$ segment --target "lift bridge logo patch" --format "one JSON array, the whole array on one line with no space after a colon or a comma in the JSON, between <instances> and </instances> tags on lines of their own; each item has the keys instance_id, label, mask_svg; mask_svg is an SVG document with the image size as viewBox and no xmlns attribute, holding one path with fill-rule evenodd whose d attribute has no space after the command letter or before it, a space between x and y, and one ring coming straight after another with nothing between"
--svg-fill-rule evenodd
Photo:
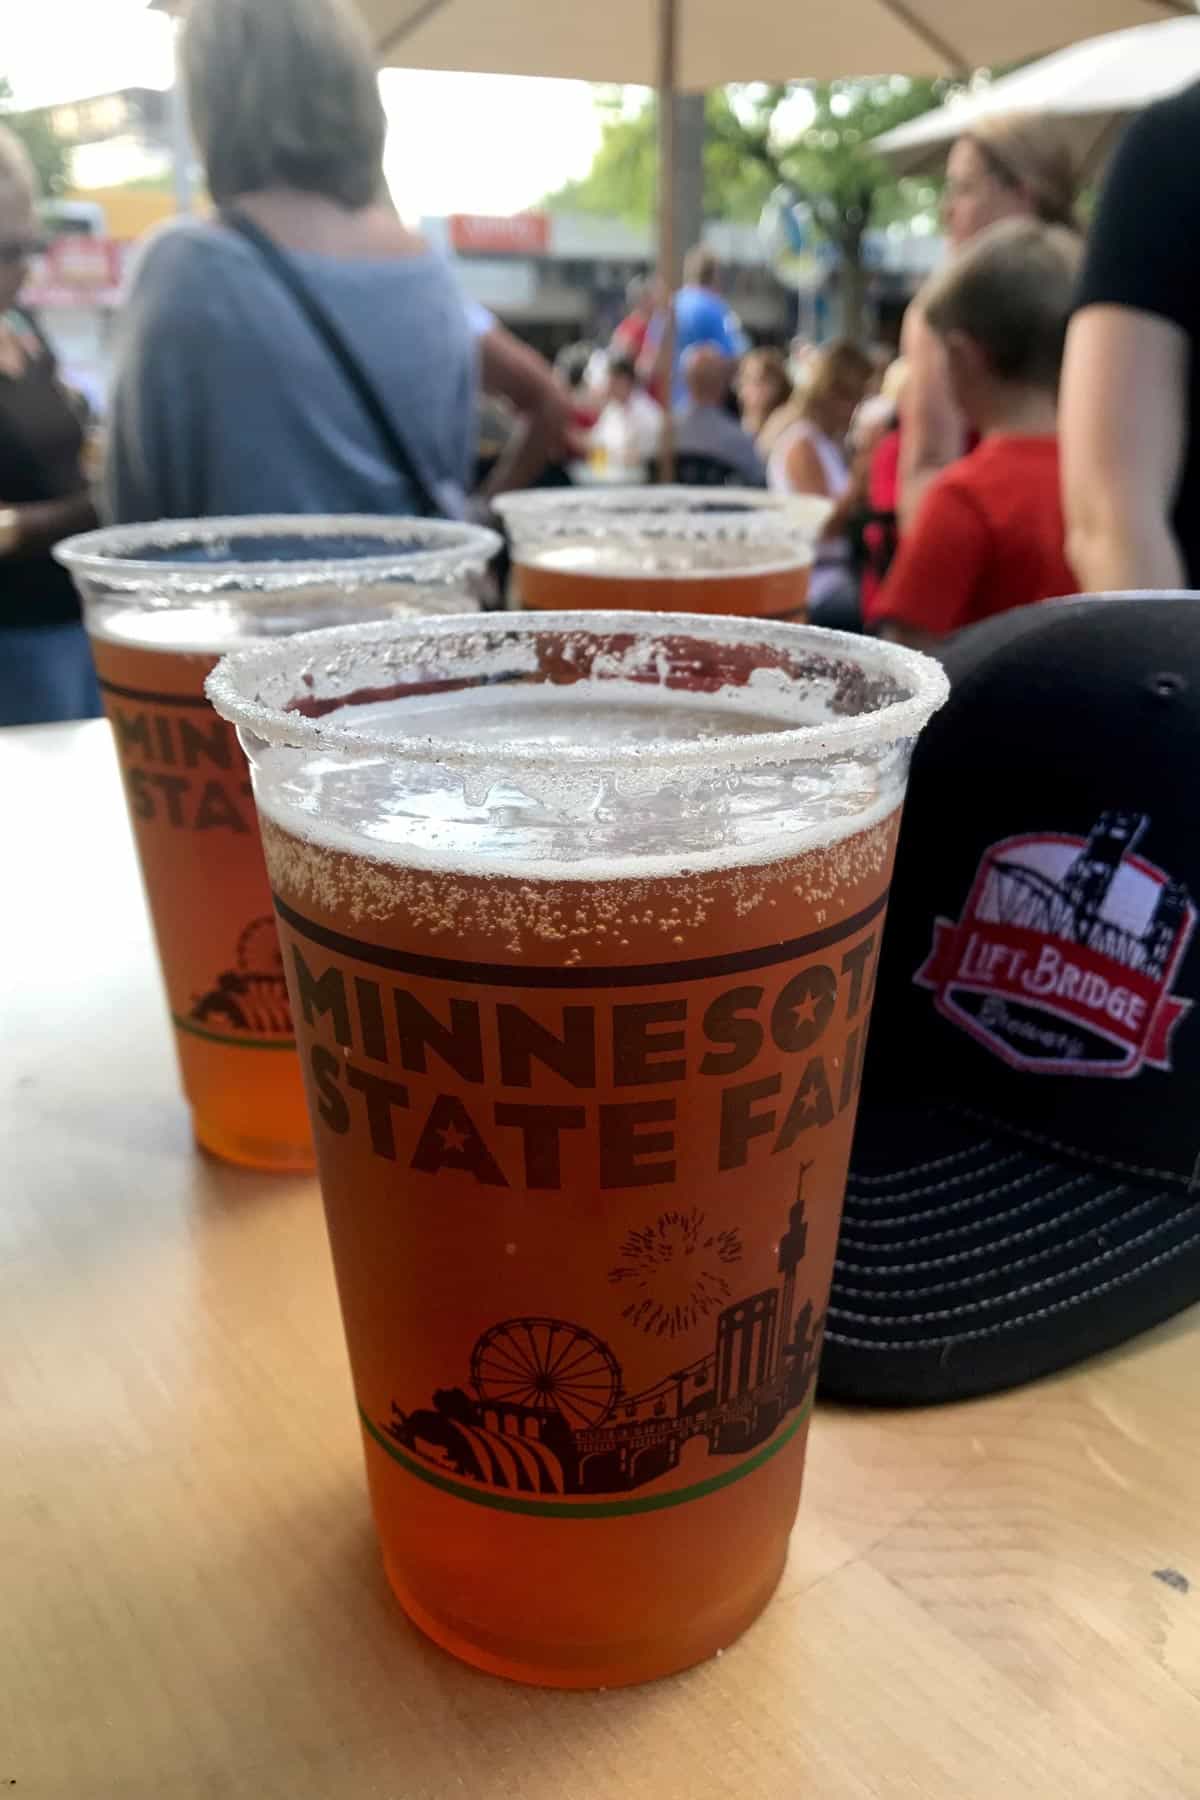
<instances>
[{"instance_id":1,"label":"lift bridge logo patch","mask_svg":"<svg viewBox=\"0 0 1200 1800\"><path fill-rule=\"evenodd\" d=\"M1172 993L1172 984L1196 923L1196 909L1184 885L1134 851L1151 823L1146 815L1121 811L1102 812L1087 838L1050 832L1018 836L995 843L984 853L960 918L935 920L933 950L913 979L934 992L936 1009L1009 1065L1034 1073L1131 1077L1145 1066L1170 1070L1172 1032L1193 1003Z\"/></svg>"}]
</instances>

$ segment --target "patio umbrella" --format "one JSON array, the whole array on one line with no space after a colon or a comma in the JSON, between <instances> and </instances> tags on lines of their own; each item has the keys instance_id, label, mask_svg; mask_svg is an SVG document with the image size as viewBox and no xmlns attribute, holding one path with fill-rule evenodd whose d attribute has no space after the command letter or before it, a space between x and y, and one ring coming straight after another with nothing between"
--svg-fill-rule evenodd
<instances>
[{"instance_id":1,"label":"patio umbrella","mask_svg":"<svg viewBox=\"0 0 1200 1800\"><path fill-rule=\"evenodd\" d=\"M601 0L358 0L384 65L651 85L659 90L660 195L673 192L675 183L674 94L744 81L833 78L855 74L889 73L965 75L974 68L1035 55L1079 38L1196 12L1190 0L835 0ZM674 287L678 265L673 206L659 204L659 270ZM672 453L668 413L663 462L668 474ZM668 350L674 321L667 310Z\"/></svg>"},{"instance_id":2,"label":"patio umbrella","mask_svg":"<svg viewBox=\"0 0 1200 1800\"><path fill-rule=\"evenodd\" d=\"M912 173L939 165L953 139L979 120L1006 113L1029 112L1055 120L1084 173L1091 173L1104 158L1116 134L1130 114L1153 101L1174 94L1200 77L1200 17L1193 16L1114 33L1075 45L999 79L976 94L959 96L936 110L876 138L872 146L887 157L899 173Z\"/></svg>"},{"instance_id":3,"label":"patio umbrella","mask_svg":"<svg viewBox=\"0 0 1200 1800\"><path fill-rule=\"evenodd\" d=\"M837 0L605 0L596 6L584 0L359 0L385 64L462 71L569 77L599 82L657 85L663 72L665 34L672 30L671 83L680 90L697 91L734 82L835 77L870 73L951 74L1030 56L1091 36L1195 11L1189 0Z\"/></svg>"}]
</instances>

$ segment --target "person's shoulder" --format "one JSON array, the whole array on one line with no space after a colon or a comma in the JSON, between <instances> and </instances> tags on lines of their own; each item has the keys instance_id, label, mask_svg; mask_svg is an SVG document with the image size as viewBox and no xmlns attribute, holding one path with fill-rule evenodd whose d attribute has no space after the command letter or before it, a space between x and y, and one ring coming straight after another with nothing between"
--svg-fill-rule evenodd
<instances>
[{"instance_id":1,"label":"person's shoulder","mask_svg":"<svg viewBox=\"0 0 1200 1800\"><path fill-rule=\"evenodd\" d=\"M718 339L722 334L741 328L738 317L729 301L722 295L711 290L705 290L703 301L703 316L709 323Z\"/></svg>"},{"instance_id":2,"label":"person's shoulder","mask_svg":"<svg viewBox=\"0 0 1200 1800\"><path fill-rule=\"evenodd\" d=\"M345 300L359 310L378 305L411 304L418 319L428 309L435 311L446 329L458 331L471 342L480 343L503 328L494 314L465 295L449 257L430 247L419 254L361 258L302 255L300 259L310 285L336 303Z\"/></svg>"},{"instance_id":3,"label":"person's shoulder","mask_svg":"<svg viewBox=\"0 0 1200 1800\"><path fill-rule=\"evenodd\" d=\"M785 457L805 458L810 463L820 466L815 430L811 422L802 416L784 425L775 441L774 450Z\"/></svg>"},{"instance_id":4,"label":"person's shoulder","mask_svg":"<svg viewBox=\"0 0 1200 1800\"><path fill-rule=\"evenodd\" d=\"M156 227L139 242L134 252L133 275L136 281L162 279L179 272L227 259L242 248L240 241L222 227L209 221L190 217L170 219Z\"/></svg>"},{"instance_id":5,"label":"person's shoulder","mask_svg":"<svg viewBox=\"0 0 1200 1800\"><path fill-rule=\"evenodd\" d=\"M946 495L969 494L989 484L991 463L995 453L994 446L987 440L983 440L943 467L929 481L926 490L927 494Z\"/></svg>"},{"instance_id":6,"label":"person's shoulder","mask_svg":"<svg viewBox=\"0 0 1200 1800\"><path fill-rule=\"evenodd\" d=\"M694 320L707 320L723 315L724 303L718 295L703 287L686 285L679 289L676 298L677 311Z\"/></svg>"},{"instance_id":7,"label":"person's shoulder","mask_svg":"<svg viewBox=\"0 0 1200 1800\"><path fill-rule=\"evenodd\" d=\"M250 251L234 234L217 225L198 219L172 220L154 230L137 248L129 278L129 298L134 307L143 311L165 305L188 314L202 310L224 286L251 273Z\"/></svg>"},{"instance_id":8,"label":"person's shoulder","mask_svg":"<svg viewBox=\"0 0 1200 1800\"><path fill-rule=\"evenodd\" d=\"M715 406L707 410L710 416L711 429L732 442L743 440L750 442L749 434L745 431L739 420L732 416L724 406Z\"/></svg>"},{"instance_id":9,"label":"person's shoulder","mask_svg":"<svg viewBox=\"0 0 1200 1800\"><path fill-rule=\"evenodd\" d=\"M931 523L952 516L986 518L990 497L1005 483L1007 458L995 440L984 440L981 444L938 471L928 482L913 523L913 529L929 527Z\"/></svg>"},{"instance_id":10,"label":"person's shoulder","mask_svg":"<svg viewBox=\"0 0 1200 1800\"><path fill-rule=\"evenodd\" d=\"M975 448L943 472L962 491L975 494L1024 486L1054 477L1058 466L1058 440L1056 435L1012 435L1001 433L983 439Z\"/></svg>"}]
</instances>

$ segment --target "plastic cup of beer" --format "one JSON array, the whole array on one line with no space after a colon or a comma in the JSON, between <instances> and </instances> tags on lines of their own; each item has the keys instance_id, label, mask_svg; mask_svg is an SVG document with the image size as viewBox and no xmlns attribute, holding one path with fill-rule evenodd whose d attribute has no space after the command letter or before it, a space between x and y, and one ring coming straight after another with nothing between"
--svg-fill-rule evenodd
<instances>
[{"instance_id":1,"label":"plastic cup of beer","mask_svg":"<svg viewBox=\"0 0 1200 1800\"><path fill-rule=\"evenodd\" d=\"M514 594L524 610L606 609L758 616L802 621L806 616L809 578L817 537L832 503L817 498L776 495L753 489L667 486L518 492L495 502L511 538Z\"/></svg>"},{"instance_id":2,"label":"plastic cup of beer","mask_svg":"<svg viewBox=\"0 0 1200 1800\"><path fill-rule=\"evenodd\" d=\"M500 543L494 534L465 525L417 520L246 517L119 527L72 538L56 552L79 586L97 671L121 769L173 1027L183 1088L199 1145L226 1160L265 1169L311 1169L313 1152L276 932L246 765L232 729L212 711L203 692L204 679L226 649L310 627L420 613L477 611L470 585Z\"/></svg>"},{"instance_id":3,"label":"plastic cup of beer","mask_svg":"<svg viewBox=\"0 0 1200 1800\"><path fill-rule=\"evenodd\" d=\"M781 1576L797 1503L893 853L912 742L947 687L933 661L880 641L764 621L567 613L424 620L314 634L223 661L207 685L217 711L237 725L251 768L299 1041L383 1561L399 1602L432 1639L474 1665L521 1681L575 1688L637 1682L683 1668L727 1646L762 1610Z\"/></svg>"}]
</instances>

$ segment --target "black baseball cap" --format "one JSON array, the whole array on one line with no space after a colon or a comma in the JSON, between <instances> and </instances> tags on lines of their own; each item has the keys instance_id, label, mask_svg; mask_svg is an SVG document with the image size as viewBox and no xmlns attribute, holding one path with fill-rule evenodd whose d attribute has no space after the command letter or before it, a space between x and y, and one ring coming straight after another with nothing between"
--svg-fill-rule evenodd
<instances>
[{"instance_id":1,"label":"black baseball cap","mask_svg":"<svg viewBox=\"0 0 1200 1800\"><path fill-rule=\"evenodd\" d=\"M918 741L878 973L872 1028L826 1331L820 1387L831 1398L912 1405L959 1399L1020 1384L1118 1344L1200 1299L1200 595L1085 597L1024 608L964 632L945 656L952 697Z\"/></svg>"}]
</instances>

